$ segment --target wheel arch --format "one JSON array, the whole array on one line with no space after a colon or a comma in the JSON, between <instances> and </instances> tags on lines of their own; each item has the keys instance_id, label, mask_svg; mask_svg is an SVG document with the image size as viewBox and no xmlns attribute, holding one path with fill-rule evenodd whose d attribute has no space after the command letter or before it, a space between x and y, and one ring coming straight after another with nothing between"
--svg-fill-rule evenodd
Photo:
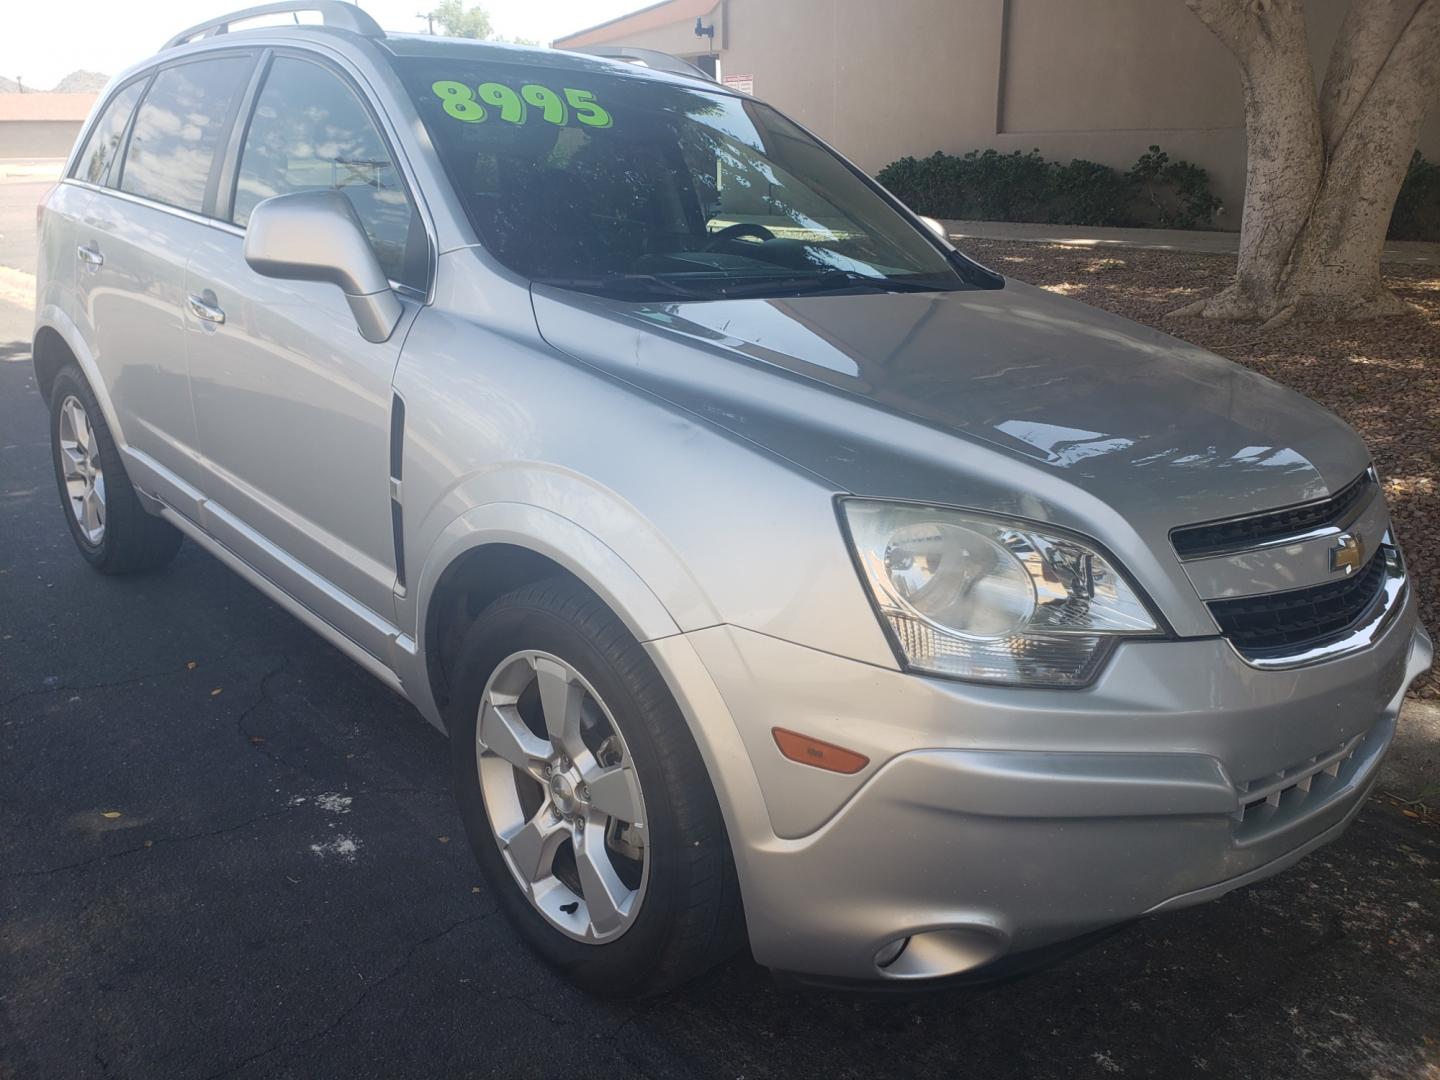
<instances>
[{"instance_id":1,"label":"wheel arch","mask_svg":"<svg viewBox=\"0 0 1440 1080\"><path fill-rule=\"evenodd\" d=\"M433 546L422 570L417 591L416 644L424 666L424 690L430 700L421 707L433 721L440 724L450 682L448 667L466 630L491 602L515 588L550 576L569 576L593 592L623 621L639 642L680 633L680 627L656 595L635 570L593 534L555 512L528 504L496 503L474 509L452 523Z\"/></svg>"},{"instance_id":2,"label":"wheel arch","mask_svg":"<svg viewBox=\"0 0 1440 1080\"><path fill-rule=\"evenodd\" d=\"M32 362L39 391L48 406L56 375L69 362L79 367L100 405L105 421L118 447L126 447L126 441L109 392L94 357L76 326L60 308L54 305L45 305L40 311L32 341Z\"/></svg>"},{"instance_id":3,"label":"wheel arch","mask_svg":"<svg viewBox=\"0 0 1440 1080\"><path fill-rule=\"evenodd\" d=\"M60 370L68 363L78 363L73 351L58 331L52 326L47 325L37 328L32 345L32 360L38 389L44 401L49 404L54 382Z\"/></svg>"}]
</instances>

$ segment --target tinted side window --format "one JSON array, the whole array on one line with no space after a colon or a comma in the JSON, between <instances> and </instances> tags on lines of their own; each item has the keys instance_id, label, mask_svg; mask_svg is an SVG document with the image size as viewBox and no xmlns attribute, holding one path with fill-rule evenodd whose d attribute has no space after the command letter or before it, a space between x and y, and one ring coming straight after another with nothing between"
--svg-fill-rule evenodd
<instances>
[{"instance_id":1,"label":"tinted side window","mask_svg":"<svg viewBox=\"0 0 1440 1080\"><path fill-rule=\"evenodd\" d=\"M281 56L275 60L258 97L240 157L233 213L233 222L244 227L257 202L279 194L318 189L337 189L351 201L385 272L392 279L423 288L423 247L418 276L408 256L423 236L396 167L366 108L343 81L317 64Z\"/></svg>"},{"instance_id":2,"label":"tinted side window","mask_svg":"<svg viewBox=\"0 0 1440 1080\"><path fill-rule=\"evenodd\" d=\"M121 181L121 189L190 211L201 212L212 163L221 144L232 103L242 94L253 63L250 57L238 56L187 63L159 72L139 108L126 153Z\"/></svg>"},{"instance_id":3,"label":"tinted side window","mask_svg":"<svg viewBox=\"0 0 1440 1080\"><path fill-rule=\"evenodd\" d=\"M145 86L145 80L141 79L123 89L113 96L93 128L71 175L75 178L97 184L104 183L110 163L118 149L125 127Z\"/></svg>"}]
</instances>

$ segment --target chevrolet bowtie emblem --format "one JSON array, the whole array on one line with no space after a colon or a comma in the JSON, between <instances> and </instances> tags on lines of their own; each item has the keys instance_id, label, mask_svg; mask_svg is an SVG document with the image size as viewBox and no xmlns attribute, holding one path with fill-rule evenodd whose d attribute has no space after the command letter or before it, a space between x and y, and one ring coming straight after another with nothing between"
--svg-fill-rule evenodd
<instances>
[{"instance_id":1,"label":"chevrolet bowtie emblem","mask_svg":"<svg viewBox=\"0 0 1440 1080\"><path fill-rule=\"evenodd\" d=\"M1331 572L1341 572L1347 577L1363 567L1365 553L1365 545L1363 539L1356 534L1346 533L1340 536L1336 544L1329 552L1329 563Z\"/></svg>"}]
</instances>

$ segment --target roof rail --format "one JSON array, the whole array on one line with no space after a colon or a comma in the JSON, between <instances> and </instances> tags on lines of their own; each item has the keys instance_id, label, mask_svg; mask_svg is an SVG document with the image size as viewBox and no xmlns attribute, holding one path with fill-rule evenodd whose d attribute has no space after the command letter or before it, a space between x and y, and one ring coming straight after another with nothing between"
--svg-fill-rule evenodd
<instances>
[{"instance_id":1,"label":"roof rail","mask_svg":"<svg viewBox=\"0 0 1440 1080\"><path fill-rule=\"evenodd\" d=\"M596 45L563 50L641 65L654 70L713 83L714 79L698 67L670 54L658 50L620 46Z\"/></svg>"},{"instance_id":2,"label":"roof rail","mask_svg":"<svg viewBox=\"0 0 1440 1080\"><path fill-rule=\"evenodd\" d=\"M173 48L193 40L228 33L231 24L266 15L306 12L319 12L325 26L347 30L369 37L382 38L386 36L384 31L370 15L356 5L338 0L281 0L233 12L191 27L168 40L161 50Z\"/></svg>"}]
</instances>

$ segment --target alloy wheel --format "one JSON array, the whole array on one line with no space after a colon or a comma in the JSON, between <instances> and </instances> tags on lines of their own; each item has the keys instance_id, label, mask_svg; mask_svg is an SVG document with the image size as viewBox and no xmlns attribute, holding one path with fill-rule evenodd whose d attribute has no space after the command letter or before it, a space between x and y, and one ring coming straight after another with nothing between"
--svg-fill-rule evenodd
<instances>
[{"instance_id":1,"label":"alloy wheel","mask_svg":"<svg viewBox=\"0 0 1440 1080\"><path fill-rule=\"evenodd\" d=\"M525 651L508 656L493 672L482 695L476 733L476 758L488 821L507 866L534 908L558 930L581 942L602 943L621 936L633 923L640 910L650 865L643 794L630 753L609 709L579 672L564 660L545 652Z\"/></svg>"},{"instance_id":2,"label":"alloy wheel","mask_svg":"<svg viewBox=\"0 0 1440 1080\"><path fill-rule=\"evenodd\" d=\"M106 517L105 479L97 440L84 405L76 396L70 395L61 404L59 420L59 450L68 504L82 534L91 545L99 545L104 538Z\"/></svg>"}]
</instances>

